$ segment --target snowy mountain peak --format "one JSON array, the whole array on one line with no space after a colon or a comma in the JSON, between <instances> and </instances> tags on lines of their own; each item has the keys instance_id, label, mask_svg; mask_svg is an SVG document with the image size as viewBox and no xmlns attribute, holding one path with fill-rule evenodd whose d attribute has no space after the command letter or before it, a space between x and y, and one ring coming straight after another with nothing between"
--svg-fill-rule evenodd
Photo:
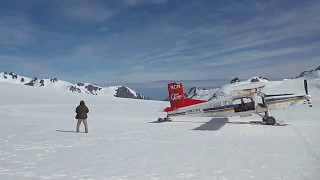
<instances>
[{"instance_id":1,"label":"snowy mountain peak","mask_svg":"<svg viewBox=\"0 0 320 180\"><path fill-rule=\"evenodd\" d=\"M257 76L259 77L252 77L248 80L251 82L269 82L269 79L261 76Z\"/></svg>"},{"instance_id":2,"label":"snowy mountain peak","mask_svg":"<svg viewBox=\"0 0 320 180\"><path fill-rule=\"evenodd\" d=\"M313 70L308 71L304 71L298 76L296 78L304 77L315 78L320 78L320 65L319 67Z\"/></svg>"},{"instance_id":3,"label":"snowy mountain peak","mask_svg":"<svg viewBox=\"0 0 320 180\"><path fill-rule=\"evenodd\" d=\"M247 80L250 82L267 82L270 80L266 78L261 76L253 76L255 77L251 77L251 78ZM230 84L237 83L237 82L241 82L241 80L237 77L235 78L230 81Z\"/></svg>"},{"instance_id":4,"label":"snowy mountain peak","mask_svg":"<svg viewBox=\"0 0 320 180\"><path fill-rule=\"evenodd\" d=\"M25 85L35 87L51 88L52 89L69 91L69 92L85 94L96 95L110 96L128 98L140 99L144 99L149 100L150 98L139 94L133 90L128 87L124 86L116 86L102 87L98 86L88 83L82 83L72 84L68 82L60 80L56 78L44 79L40 79L36 77L32 78L31 78L20 76L12 72L8 73L7 72L3 72L1 73L0 74L0 82L5 82L9 83Z\"/></svg>"}]
</instances>

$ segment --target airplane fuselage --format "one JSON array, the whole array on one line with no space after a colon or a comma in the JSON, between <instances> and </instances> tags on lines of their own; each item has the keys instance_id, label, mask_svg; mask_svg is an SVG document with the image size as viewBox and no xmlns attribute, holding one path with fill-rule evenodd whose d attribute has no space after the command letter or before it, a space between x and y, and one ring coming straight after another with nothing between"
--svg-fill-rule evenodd
<instances>
[{"instance_id":1,"label":"airplane fuselage","mask_svg":"<svg viewBox=\"0 0 320 180\"><path fill-rule=\"evenodd\" d=\"M168 112L168 117L181 116L189 116L212 117L222 117L239 116L241 117L250 116L253 114L264 113L269 110L282 109L290 106L297 103L299 101L307 99L305 95L296 96L270 97L262 97L255 94L253 95L244 97L226 98L213 99L213 100L189 106L177 108L177 109Z\"/></svg>"}]
</instances>

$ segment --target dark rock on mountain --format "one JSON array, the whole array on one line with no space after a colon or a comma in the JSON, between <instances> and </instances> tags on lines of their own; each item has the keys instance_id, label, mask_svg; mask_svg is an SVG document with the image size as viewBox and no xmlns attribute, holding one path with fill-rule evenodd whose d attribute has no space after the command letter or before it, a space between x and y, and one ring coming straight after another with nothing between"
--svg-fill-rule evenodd
<instances>
[{"instance_id":1,"label":"dark rock on mountain","mask_svg":"<svg viewBox=\"0 0 320 180\"><path fill-rule=\"evenodd\" d=\"M57 82L59 80L56 78L50 78L50 82Z\"/></svg>"},{"instance_id":2,"label":"dark rock on mountain","mask_svg":"<svg viewBox=\"0 0 320 180\"><path fill-rule=\"evenodd\" d=\"M230 84L238 82L240 82L240 79L237 77L233 79L230 81Z\"/></svg>"},{"instance_id":3,"label":"dark rock on mountain","mask_svg":"<svg viewBox=\"0 0 320 180\"><path fill-rule=\"evenodd\" d=\"M98 91L101 91L102 89L102 87L96 86L91 84L87 84L87 85L84 83L77 83L76 85L80 87L83 87L83 85L87 93L94 95L98 95Z\"/></svg>"},{"instance_id":4,"label":"dark rock on mountain","mask_svg":"<svg viewBox=\"0 0 320 180\"><path fill-rule=\"evenodd\" d=\"M298 78L306 76L306 73L309 71L303 71L300 75L295 78Z\"/></svg>"},{"instance_id":5,"label":"dark rock on mountain","mask_svg":"<svg viewBox=\"0 0 320 180\"><path fill-rule=\"evenodd\" d=\"M264 77L260 76L258 77L254 77L250 79L250 82L258 82L262 80L264 80L268 81L270 80Z\"/></svg>"},{"instance_id":6,"label":"dark rock on mountain","mask_svg":"<svg viewBox=\"0 0 320 180\"><path fill-rule=\"evenodd\" d=\"M40 86L44 86L44 80L42 78L40 81Z\"/></svg>"},{"instance_id":7,"label":"dark rock on mountain","mask_svg":"<svg viewBox=\"0 0 320 180\"><path fill-rule=\"evenodd\" d=\"M23 85L34 86L36 81L37 81L37 77L35 77L28 83L27 83Z\"/></svg>"},{"instance_id":8,"label":"dark rock on mountain","mask_svg":"<svg viewBox=\"0 0 320 180\"><path fill-rule=\"evenodd\" d=\"M12 72L11 72L8 74L12 76L12 79L17 79L18 77L18 75L17 75Z\"/></svg>"},{"instance_id":9,"label":"dark rock on mountain","mask_svg":"<svg viewBox=\"0 0 320 180\"><path fill-rule=\"evenodd\" d=\"M86 90L90 92L92 94L97 95L97 93L96 93L99 89L99 91L103 88L99 87L89 84L90 85L85 86Z\"/></svg>"},{"instance_id":10,"label":"dark rock on mountain","mask_svg":"<svg viewBox=\"0 0 320 180\"><path fill-rule=\"evenodd\" d=\"M317 71L320 71L320 65L319 67L313 70L308 71L304 71L298 76L296 78L304 77L309 76L307 75Z\"/></svg>"},{"instance_id":11,"label":"dark rock on mountain","mask_svg":"<svg viewBox=\"0 0 320 180\"><path fill-rule=\"evenodd\" d=\"M69 91L74 92L82 93L81 92L81 90L80 89L76 87L71 85L69 89Z\"/></svg>"},{"instance_id":12,"label":"dark rock on mountain","mask_svg":"<svg viewBox=\"0 0 320 180\"><path fill-rule=\"evenodd\" d=\"M18 77L18 75L13 73L14 72L6 73L8 72L4 72L4 78L7 79L9 75L10 77L11 75L12 79L17 79Z\"/></svg>"},{"instance_id":13,"label":"dark rock on mountain","mask_svg":"<svg viewBox=\"0 0 320 180\"><path fill-rule=\"evenodd\" d=\"M89 85L84 87L92 94L94 94L96 93L93 93L94 87L93 85Z\"/></svg>"}]
</instances>

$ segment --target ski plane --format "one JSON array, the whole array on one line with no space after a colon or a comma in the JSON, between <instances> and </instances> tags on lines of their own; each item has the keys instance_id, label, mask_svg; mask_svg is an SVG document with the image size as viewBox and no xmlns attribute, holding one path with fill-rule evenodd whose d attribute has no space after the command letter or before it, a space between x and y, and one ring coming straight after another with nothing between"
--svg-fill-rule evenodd
<instances>
[{"instance_id":1,"label":"ski plane","mask_svg":"<svg viewBox=\"0 0 320 180\"><path fill-rule=\"evenodd\" d=\"M302 101L312 107L311 100L310 102L311 95L308 94L307 80L304 80L304 86L306 94L302 95L286 94L281 94L267 95L260 91L265 87L266 83L258 81L259 82L239 82L225 86L219 89L220 94L225 94L222 96L214 96L208 100L203 100L187 98L185 97L183 89L183 84L175 82L168 84L168 88L170 103L171 106L164 109L164 112L168 112L166 118L159 118L157 122L171 121L171 117L180 116L209 117L226 117L239 116L241 117L252 116L252 114L256 114L262 117L262 122L268 125L272 125L276 124L275 118L270 115L270 110L283 109L296 104L300 101Z\"/></svg>"}]
</instances>

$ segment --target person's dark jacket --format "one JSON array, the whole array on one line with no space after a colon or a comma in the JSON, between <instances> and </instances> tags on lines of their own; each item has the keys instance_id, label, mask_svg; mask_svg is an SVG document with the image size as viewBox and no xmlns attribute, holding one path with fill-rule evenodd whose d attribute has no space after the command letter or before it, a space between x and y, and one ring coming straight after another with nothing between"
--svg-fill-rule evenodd
<instances>
[{"instance_id":1,"label":"person's dark jacket","mask_svg":"<svg viewBox=\"0 0 320 180\"><path fill-rule=\"evenodd\" d=\"M77 112L76 119L87 119L87 113L89 113L89 110L85 104L80 104L76 109L76 114Z\"/></svg>"}]
</instances>

